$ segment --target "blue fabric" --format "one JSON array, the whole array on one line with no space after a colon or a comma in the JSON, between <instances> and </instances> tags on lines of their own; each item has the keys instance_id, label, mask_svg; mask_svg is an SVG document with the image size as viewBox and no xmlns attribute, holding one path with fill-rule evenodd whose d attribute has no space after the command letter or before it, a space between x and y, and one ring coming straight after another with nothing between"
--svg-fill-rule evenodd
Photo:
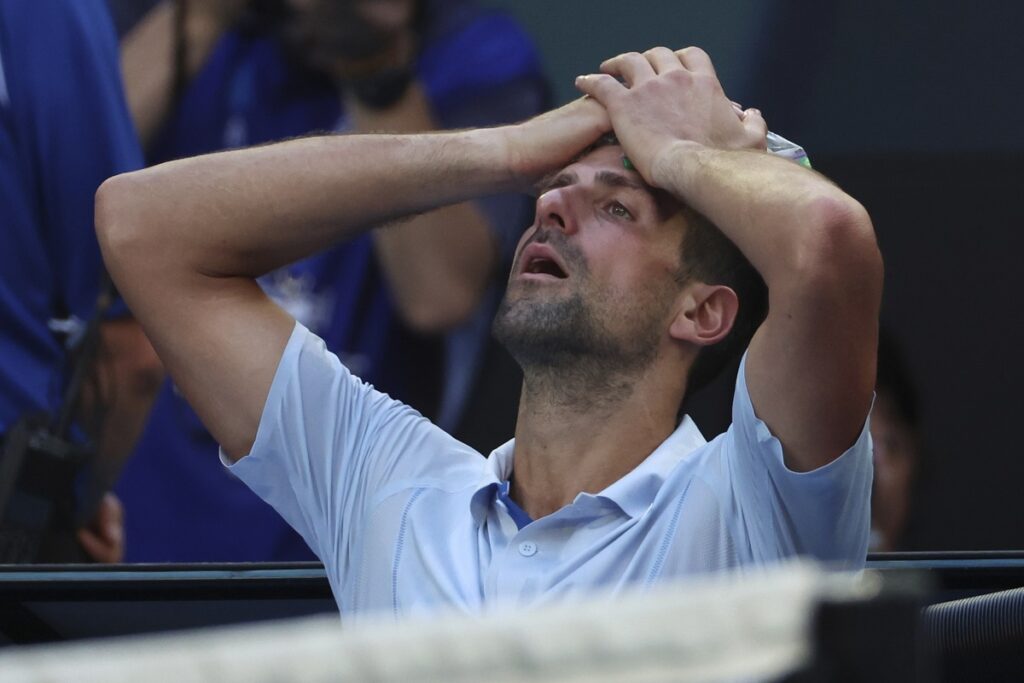
<instances>
[{"instance_id":1,"label":"blue fabric","mask_svg":"<svg viewBox=\"0 0 1024 683\"><path fill-rule=\"evenodd\" d=\"M598 493L581 493L568 505L526 525L518 525L498 492L513 473L515 441L500 446L486 460L406 406L387 397L353 376L308 329L296 325L274 376L251 453L229 468L295 526L323 560L336 601L346 618L384 612L398 617L454 609L476 613L495 603L532 605L599 588L612 591L715 570L763 565L803 554L848 570L863 567L867 548L872 464L871 441L867 422L853 446L830 464L810 472L796 473L785 467L781 443L757 416L746 386L745 358L738 374L730 429L707 443L688 416L670 436L629 473Z\"/></svg>"},{"instance_id":2,"label":"blue fabric","mask_svg":"<svg viewBox=\"0 0 1024 683\"><path fill-rule=\"evenodd\" d=\"M243 561L312 559L298 536L266 504L223 472L216 458L217 445L170 385L165 386L135 453L116 488L126 507L127 561ZM229 33L223 37L183 98L175 114L155 143L153 162L320 131L343 130L348 126L340 95L331 82L291 64L274 38ZM371 237L366 235L263 279L264 288L298 320L321 336L354 373L397 398L406 397L406 378L419 370L422 353L408 341L373 253ZM503 14L482 11L470 2L430 2L426 38L416 73L442 127L478 126L525 118L541 110L547 96L535 48L519 26ZM451 422L457 419L470 387L498 294L492 290L480 312L447 340L444 356L453 360L439 410ZM480 202L505 256L509 258L530 206L520 198L496 197Z\"/></svg>"},{"instance_id":3,"label":"blue fabric","mask_svg":"<svg viewBox=\"0 0 1024 683\"><path fill-rule=\"evenodd\" d=\"M141 156L122 92L116 38L103 0L4 0L0 5L0 208L0 232L4 244L0 251L0 433L24 412L41 410L54 411L59 405L65 377L63 342L48 327L49 320L73 315L85 320L94 309L100 281L101 261L94 229L94 192L106 177L141 166Z\"/></svg>"},{"instance_id":4,"label":"blue fabric","mask_svg":"<svg viewBox=\"0 0 1024 683\"><path fill-rule=\"evenodd\" d=\"M509 515L515 523L518 529L522 529L534 521L509 495L510 483L509 481L502 482L497 491L497 498L506 508Z\"/></svg>"}]
</instances>

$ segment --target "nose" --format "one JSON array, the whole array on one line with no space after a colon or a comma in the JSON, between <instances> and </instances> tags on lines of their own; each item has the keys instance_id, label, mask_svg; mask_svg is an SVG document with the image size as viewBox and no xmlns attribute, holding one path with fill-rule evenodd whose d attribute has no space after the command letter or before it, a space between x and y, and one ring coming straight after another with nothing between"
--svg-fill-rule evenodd
<instances>
[{"instance_id":1,"label":"nose","mask_svg":"<svg viewBox=\"0 0 1024 683\"><path fill-rule=\"evenodd\" d=\"M569 187L550 189L538 197L536 204L536 223L540 228L559 229L567 234L574 234L577 230L576 213L572 205L573 198Z\"/></svg>"}]
</instances>

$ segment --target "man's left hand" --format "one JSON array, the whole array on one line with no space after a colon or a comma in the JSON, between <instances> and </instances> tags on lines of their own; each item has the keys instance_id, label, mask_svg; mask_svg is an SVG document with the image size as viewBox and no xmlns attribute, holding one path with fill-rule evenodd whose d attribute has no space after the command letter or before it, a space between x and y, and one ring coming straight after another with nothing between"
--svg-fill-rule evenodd
<instances>
[{"instance_id":1,"label":"man's left hand","mask_svg":"<svg viewBox=\"0 0 1024 683\"><path fill-rule=\"evenodd\" d=\"M601 73L578 77L576 87L600 102L608 111L615 133L632 163L649 184L657 186L654 170L659 156L677 142L689 142L711 148L766 150L767 125L757 109L741 110L726 97L708 55L701 48L691 47L675 51L660 46L642 53L625 53L601 63Z\"/></svg>"}]
</instances>

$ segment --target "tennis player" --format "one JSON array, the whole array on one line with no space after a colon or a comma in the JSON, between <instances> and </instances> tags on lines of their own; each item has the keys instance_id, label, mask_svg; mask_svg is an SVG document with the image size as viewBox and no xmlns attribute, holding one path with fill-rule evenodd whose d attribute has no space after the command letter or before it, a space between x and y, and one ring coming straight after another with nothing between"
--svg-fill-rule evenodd
<instances>
[{"instance_id":1,"label":"tennis player","mask_svg":"<svg viewBox=\"0 0 1024 683\"><path fill-rule=\"evenodd\" d=\"M807 555L848 567L861 566L868 541L871 446L866 423L872 397L883 269L870 220L861 205L813 170L766 153L766 123L757 109L740 110L726 98L707 53L694 47L618 55L576 82L586 97L520 125L446 133L317 137L176 161L108 180L97 196L97 227L110 272L180 388L221 444L224 463L283 514L324 561L339 607L350 616L385 611L400 615L451 607L474 611L493 603L529 604L592 588L615 590L700 572ZM525 378L515 438L484 458L402 405L359 381L315 337L264 296L255 277L380 224L444 205L539 183L535 219L522 236L494 331L521 365ZM679 410L684 397L734 354L742 354L730 428L709 443Z\"/></svg>"}]
</instances>

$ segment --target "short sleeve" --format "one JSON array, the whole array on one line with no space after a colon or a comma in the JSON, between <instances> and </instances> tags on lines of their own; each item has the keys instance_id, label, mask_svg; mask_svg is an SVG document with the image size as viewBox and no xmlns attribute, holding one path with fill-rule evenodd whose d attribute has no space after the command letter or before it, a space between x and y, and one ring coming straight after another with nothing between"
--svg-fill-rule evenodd
<instances>
[{"instance_id":1,"label":"short sleeve","mask_svg":"<svg viewBox=\"0 0 1024 683\"><path fill-rule=\"evenodd\" d=\"M378 391L350 373L319 337L297 323L280 361L264 408L252 451L229 469L281 514L283 518L299 532L320 558L345 572L354 542L372 503L391 489L425 483L430 479L445 476L444 460L454 464L464 460L483 461L479 454L450 437L412 409Z\"/></svg>"},{"instance_id":2,"label":"short sleeve","mask_svg":"<svg viewBox=\"0 0 1024 683\"><path fill-rule=\"evenodd\" d=\"M855 443L836 460L810 472L794 472L785 466L781 443L755 413L746 383L746 355L739 368L733 406L733 423L725 436L724 450L736 507L739 511L739 533L747 540L754 561L768 561L782 556L807 555L822 561L850 568L862 567L866 556L870 519L870 495L873 468L871 439L867 419Z\"/></svg>"}]
</instances>

